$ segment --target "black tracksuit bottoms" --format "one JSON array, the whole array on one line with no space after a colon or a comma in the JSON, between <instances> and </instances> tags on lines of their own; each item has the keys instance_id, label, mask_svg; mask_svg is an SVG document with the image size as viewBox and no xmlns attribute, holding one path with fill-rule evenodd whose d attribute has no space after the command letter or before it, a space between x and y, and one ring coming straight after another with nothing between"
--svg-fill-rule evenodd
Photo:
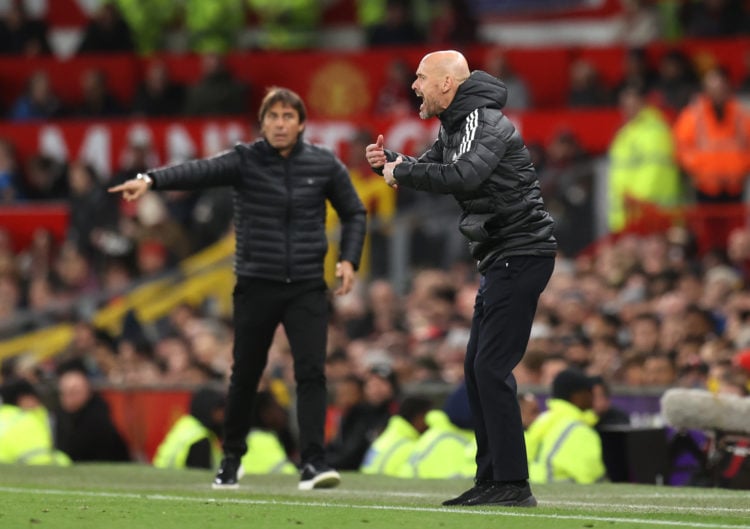
<instances>
[{"instance_id":1,"label":"black tracksuit bottoms","mask_svg":"<svg viewBox=\"0 0 750 529\"><path fill-rule=\"evenodd\" d=\"M528 469L523 429L517 395L517 387L512 371L523 357L528 341L540 294L546 286L554 268L554 257L513 256L495 261L480 278L480 285L476 298L471 329L464 366L467 391L474 422L477 445L477 481L519 481L528 479Z\"/></svg>"},{"instance_id":2,"label":"black tracksuit bottoms","mask_svg":"<svg viewBox=\"0 0 750 529\"><path fill-rule=\"evenodd\" d=\"M247 450L246 438L251 427L251 415L259 382L267 363L269 349L278 324L282 322L291 347L297 391L297 412L302 463L321 461L323 457L324 429L327 399L325 369L328 314L327 286L323 278L289 283L239 276L233 294L234 332L233 363L224 426L223 448L225 455L243 456Z\"/></svg>"}]
</instances>

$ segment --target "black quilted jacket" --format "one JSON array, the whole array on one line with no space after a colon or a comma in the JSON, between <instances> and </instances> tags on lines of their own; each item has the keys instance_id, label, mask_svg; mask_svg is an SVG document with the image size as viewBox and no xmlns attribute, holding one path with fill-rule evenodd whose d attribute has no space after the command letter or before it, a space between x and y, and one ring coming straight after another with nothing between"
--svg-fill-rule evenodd
<instances>
[{"instance_id":1,"label":"black quilted jacket","mask_svg":"<svg viewBox=\"0 0 750 529\"><path fill-rule=\"evenodd\" d=\"M236 242L235 271L237 275L289 282L323 277L324 257L327 251L325 223L327 198L332 204L342 222L340 249L340 259L349 261L358 267L366 229L366 211L351 182L347 170L330 150L299 141L286 159L263 138L252 143L241 144L212 158L191 161L175 166L149 171L155 190L188 190L230 185L233 189Z\"/></svg>"},{"instance_id":2,"label":"black quilted jacket","mask_svg":"<svg viewBox=\"0 0 750 529\"><path fill-rule=\"evenodd\" d=\"M471 255L478 261L480 271L485 270L494 260L514 255L555 256L556 242L553 234L554 222L544 206L536 173L523 140L513 125L501 110L507 99L507 90L501 81L483 71L475 71L460 87L452 103L439 117L441 124L438 138L427 152L416 158L401 155L404 161L395 168L394 175L400 186L453 195L463 210L458 228L469 240ZM385 151L389 161L395 160L399 153Z\"/></svg>"}]
</instances>

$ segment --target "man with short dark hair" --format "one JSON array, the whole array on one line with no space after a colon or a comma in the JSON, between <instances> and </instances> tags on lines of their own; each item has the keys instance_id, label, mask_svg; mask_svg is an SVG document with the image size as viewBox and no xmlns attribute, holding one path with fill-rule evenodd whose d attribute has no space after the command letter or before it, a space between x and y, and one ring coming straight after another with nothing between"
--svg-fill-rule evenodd
<instances>
[{"instance_id":1,"label":"man with short dark hair","mask_svg":"<svg viewBox=\"0 0 750 529\"><path fill-rule=\"evenodd\" d=\"M533 483L572 482L586 484L602 480L605 474L600 437L594 428L598 418L592 409L594 398L593 387L601 381L598 377L589 377L577 369L570 368L560 372L553 381L551 395L547 402L547 410L538 417L528 429L526 438L529 464L530 479Z\"/></svg>"},{"instance_id":2,"label":"man with short dark hair","mask_svg":"<svg viewBox=\"0 0 750 529\"><path fill-rule=\"evenodd\" d=\"M269 348L278 325L283 324L291 346L297 389L297 413L299 425L301 457L300 490L337 486L340 481L339 474L325 462L323 445L327 393L324 368L329 306L323 272L328 243L325 228L326 199L330 201L342 222L340 252L335 274L343 280L335 294L347 294L352 288L365 236L366 211L354 189L344 165L332 152L302 140L306 117L304 103L297 94L287 89L275 87L269 90L262 102L259 113L262 138L248 144L240 144L214 157L149 171L110 190L123 193L126 200L135 200L152 188L159 190L196 189L224 186L233 187L235 208L234 219L237 244L235 259L234 321L235 337L223 441L224 458L213 484L214 488L237 488L240 475L240 460L247 450L246 438L251 425L251 413L259 381L267 362Z\"/></svg>"}]
</instances>

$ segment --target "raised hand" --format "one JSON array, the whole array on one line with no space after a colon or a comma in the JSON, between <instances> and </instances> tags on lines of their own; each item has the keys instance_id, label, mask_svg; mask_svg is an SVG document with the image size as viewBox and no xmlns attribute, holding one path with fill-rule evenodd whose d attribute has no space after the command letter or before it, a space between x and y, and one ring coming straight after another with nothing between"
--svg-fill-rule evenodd
<instances>
[{"instance_id":1,"label":"raised hand","mask_svg":"<svg viewBox=\"0 0 750 529\"><path fill-rule=\"evenodd\" d=\"M381 133L377 138L376 143L367 145L365 155L369 165L374 168L379 168L384 166L387 160L384 151L384 138Z\"/></svg>"},{"instance_id":2,"label":"raised hand","mask_svg":"<svg viewBox=\"0 0 750 529\"><path fill-rule=\"evenodd\" d=\"M111 193L122 193L125 200L130 201L136 200L148 191L150 185L149 180L145 179L133 178L119 185L111 187L107 190Z\"/></svg>"}]
</instances>

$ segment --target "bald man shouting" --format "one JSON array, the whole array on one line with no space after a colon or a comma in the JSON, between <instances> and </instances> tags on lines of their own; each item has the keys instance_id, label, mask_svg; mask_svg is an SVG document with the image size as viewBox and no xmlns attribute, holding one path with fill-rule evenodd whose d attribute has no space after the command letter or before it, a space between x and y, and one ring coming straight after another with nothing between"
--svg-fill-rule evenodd
<instances>
[{"instance_id":1,"label":"bald man shouting","mask_svg":"<svg viewBox=\"0 0 750 529\"><path fill-rule=\"evenodd\" d=\"M522 358L526 348L539 297L552 274L557 245L553 235L554 223L543 203L535 170L522 138L502 111L507 98L507 89L501 81L483 71L470 72L465 56L456 51L439 51L426 55L420 62L412 88L422 100L419 112L421 119L438 117L441 124L438 137L427 152L415 158L385 149L383 136L379 135L376 143L367 146L365 156L372 169L383 176L388 185L453 195L462 208L459 229L468 240L471 254L477 263L480 279L465 360L465 379L474 422L477 446L475 487L442 504L451 506L482 506L493 505L534 507L537 503L528 484L528 469L521 416L516 395L517 387L512 371Z\"/></svg>"}]
</instances>

